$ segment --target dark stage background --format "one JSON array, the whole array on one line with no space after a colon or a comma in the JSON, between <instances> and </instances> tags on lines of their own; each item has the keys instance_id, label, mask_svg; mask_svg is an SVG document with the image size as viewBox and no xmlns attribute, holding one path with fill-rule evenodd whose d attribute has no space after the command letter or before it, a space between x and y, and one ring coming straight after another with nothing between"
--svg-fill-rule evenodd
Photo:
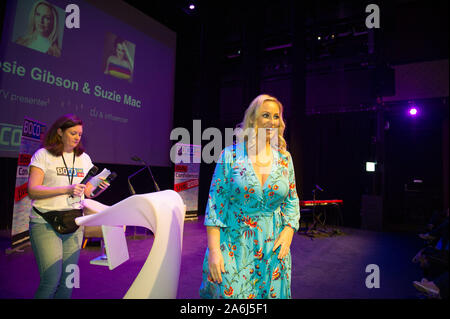
<instances>
[{"instance_id":1,"label":"dark stage background","mask_svg":"<svg viewBox=\"0 0 450 319\"><path fill-rule=\"evenodd\" d=\"M262 92L274 95L285 105L286 135L289 149L293 156L296 173L298 192L303 200L310 200L315 183L325 190L317 193L319 199L344 199L343 218L345 226L378 230L406 230L424 225L433 211L448 208L448 1L397 0L389 1L320 1L304 2L292 0L268 1L230 1L219 6L216 1L196 1L196 10L189 10L185 1L128 1L127 2L176 32L176 61L173 127L183 127L192 132L193 119L201 119L202 129L217 127L224 133L225 128L234 127L241 121L245 110L253 98ZM1 158L1 229L11 228L12 203L17 159ZM133 165L107 164L108 168L117 172L120 176L98 200L111 205L129 195L125 177L139 168ZM199 213L203 215L214 165L202 163L200 172ZM381 28L368 30L364 23L366 16L365 7L370 3L378 3L381 11ZM173 167L152 166L153 173L161 188L173 188ZM435 61L442 73L413 73L402 77L401 66L421 66ZM136 183L137 193L153 191L149 177L144 174ZM413 102L421 113L414 120L405 114ZM372 174L365 171L365 161L376 161L378 171ZM409 85L405 78L429 83L429 87ZM369 200L381 203L382 209L374 210ZM419 179L424 182L419 185L413 181ZM427 79L416 75L425 74Z\"/></svg>"}]
</instances>

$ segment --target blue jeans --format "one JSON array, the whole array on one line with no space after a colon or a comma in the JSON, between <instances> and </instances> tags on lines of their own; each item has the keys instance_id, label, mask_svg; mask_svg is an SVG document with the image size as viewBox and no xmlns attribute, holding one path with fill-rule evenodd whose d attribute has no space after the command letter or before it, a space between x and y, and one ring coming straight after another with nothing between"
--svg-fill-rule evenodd
<instances>
[{"instance_id":1,"label":"blue jeans","mask_svg":"<svg viewBox=\"0 0 450 319\"><path fill-rule=\"evenodd\" d=\"M40 276L40 283L34 297L39 299L48 298L67 299L71 297L72 292L72 288L66 286L66 280L72 273L70 270L66 271L68 265L77 265L80 253L83 236L83 231L81 226L76 232L69 234L60 234L53 230L50 224L30 222L29 233L30 231L30 240L39 270Z\"/></svg>"}]
</instances>

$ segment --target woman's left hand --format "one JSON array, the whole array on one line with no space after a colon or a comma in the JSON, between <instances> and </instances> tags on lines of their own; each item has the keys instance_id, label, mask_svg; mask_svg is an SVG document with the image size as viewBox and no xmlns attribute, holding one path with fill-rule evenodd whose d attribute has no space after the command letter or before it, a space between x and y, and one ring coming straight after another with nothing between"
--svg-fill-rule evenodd
<instances>
[{"instance_id":1,"label":"woman's left hand","mask_svg":"<svg viewBox=\"0 0 450 319\"><path fill-rule=\"evenodd\" d=\"M101 190L94 195L92 193L96 188L89 182L87 183L84 194L88 198L94 198L98 196L105 190L110 186L109 182L105 181L105 178L98 177L102 180L101 181L100 183L97 187Z\"/></svg>"},{"instance_id":2,"label":"woman's left hand","mask_svg":"<svg viewBox=\"0 0 450 319\"><path fill-rule=\"evenodd\" d=\"M103 180L102 181L98 186L101 190L102 188L102 191L108 188L110 185L106 180L105 182L105 178L99 178Z\"/></svg>"},{"instance_id":3,"label":"woman's left hand","mask_svg":"<svg viewBox=\"0 0 450 319\"><path fill-rule=\"evenodd\" d=\"M289 252L290 247L293 237L294 233L294 229L288 226L285 226L285 227L275 241L273 251L277 251L275 250L280 246L281 246L280 251L278 255L278 259L283 259Z\"/></svg>"}]
</instances>

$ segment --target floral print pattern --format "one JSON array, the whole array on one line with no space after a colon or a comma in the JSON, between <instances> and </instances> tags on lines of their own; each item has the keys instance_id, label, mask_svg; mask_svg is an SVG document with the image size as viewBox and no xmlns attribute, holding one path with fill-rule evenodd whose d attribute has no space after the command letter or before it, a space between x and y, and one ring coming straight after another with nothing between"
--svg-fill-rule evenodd
<instances>
[{"instance_id":1,"label":"floral print pattern","mask_svg":"<svg viewBox=\"0 0 450 319\"><path fill-rule=\"evenodd\" d=\"M202 298L238 298L242 299L285 298L291 298L291 257L290 252L282 261L277 258L280 248L273 252L274 242L285 226L290 226L297 232L299 225L300 212L298 196L296 192L294 168L290 155L285 155L280 152L273 151L274 159L270 174L263 186L259 181L248 158L244 144L236 144L228 147L223 150L217 163L211 183L204 222L205 226L220 226L220 247L224 259L225 271L222 275L222 284L213 283L209 273L207 248L203 263L201 287L199 291Z\"/></svg>"}]
</instances>

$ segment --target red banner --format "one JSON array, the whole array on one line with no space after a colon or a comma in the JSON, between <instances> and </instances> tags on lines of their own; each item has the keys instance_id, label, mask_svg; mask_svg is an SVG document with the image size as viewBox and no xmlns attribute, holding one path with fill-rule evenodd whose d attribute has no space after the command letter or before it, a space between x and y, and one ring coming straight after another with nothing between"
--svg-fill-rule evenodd
<instances>
[{"instance_id":1,"label":"red banner","mask_svg":"<svg viewBox=\"0 0 450 319\"><path fill-rule=\"evenodd\" d=\"M187 165L181 165L177 164L176 166L175 164L175 172L187 172L188 170L188 169Z\"/></svg>"},{"instance_id":2,"label":"red banner","mask_svg":"<svg viewBox=\"0 0 450 319\"><path fill-rule=\"evenodd\" d=\"M15 196L14 194L15 202L17 202L19 201L28 195L27 190L28 183L23 184L15 188Z\"/></svg>"},{"instance_id":3,"label":"red banner","mask_svg":"<svg viewBox=\"0 0 450 319\"><path fill-rule=\"evenodd\" d=\"M31 160L32 155L28 154L19 154L18 162L18 166L28 166Z\"/></svg>"},{"instance_id":4,"label":"red banner","mask_svg":"<svg viewBox=\"0 0 450 319\"><path fill-rule=\"evenodd\" d=\"M192 179L194 180L190 180L180 183L174 185L174 189L177 193L178 192L192 188L196 187L200 184L199 183L198 179Z\"/></svg>"}]
</instances>

